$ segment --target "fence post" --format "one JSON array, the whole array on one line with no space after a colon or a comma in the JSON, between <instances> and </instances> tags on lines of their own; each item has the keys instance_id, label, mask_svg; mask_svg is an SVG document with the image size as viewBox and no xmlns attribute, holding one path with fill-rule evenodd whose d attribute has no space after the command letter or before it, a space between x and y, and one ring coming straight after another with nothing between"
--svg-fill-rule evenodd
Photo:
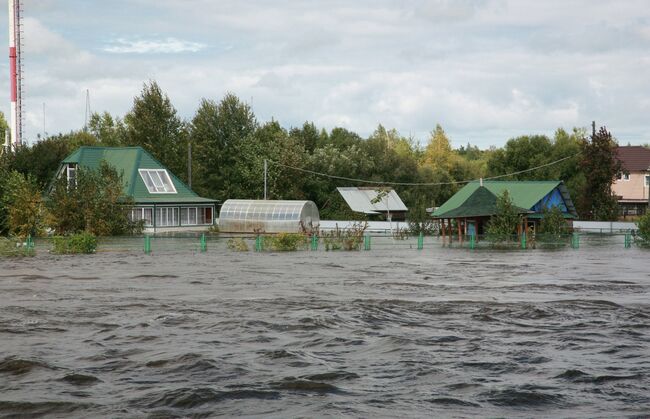
<instances>
[{"instance_id":1,"label":"fence post","mask_svg":"<svg viewBox=\"0 0 650 419\"><path fill-rule=\"evenodd\" d=\"M521 247L522 249L526 249L526 234L527 233L523 232L521 238Z\"/></svg>"},{"instance_id":2,"label":"fence post","mask_svg":"<svg viewBox=\"0 0 650 419\"><path fill-rule=\"evenodd\" d=\"M571 245L572 248L577 249L579 248L579 235L577 232L573 232L572 236Z\"/></svg>"},{"instance_id":3,"label":"fence post","mask_svg":"<svg viewBox=\"0 0 650 419\"><path fill-rule=\"evenodd\" d=\"M259 235L256 236L255 245L255 251L260 252L261 252L262 248L261 243L261 236Z\"/></svg>"},{"instance_id":4,"label":"fence post","mask_svg":"<svg viewBox=\"0 0 650 419\"><path fill-rule=\"evenodd\" d=\"M144 238L144 253L146 254L150 254L151 252L151 244L150 237L149 235L145 235Z\"/></svg>"},{"instance_id":5,"label":"fence post","mask_svg":"<svg viewBox=\"0 0 650 419\"><path fill-rule=\"evenodd\" d=\"M367 234L365 235L364 236L364 250L369 251L367 250L371 250L371 236Z\"/></svg>"},{"instance_id":6,"label":"fence post","mask_svg":"<svg viewBox=\"0 0 650 419\"><path fill-rule=\"evenodd\" d=\"M424 236L423 232L420 232L418 238L418 248L419 250L423 249L424 240Z\"/></svg>"},{"instance_id":7,"label":"fence post","mask_svg":"<svg viewBox=\"0 0 650 419\"><path fill-rule=\"evenodd\" d=\"M202 252L206 252L207 248L207 245L205 235L203 232L200 239L200 251Z\"/></svg>"},{"instance_id":8,"label":"fence post","mask_svg":"<svg viewBox=\"0 0 650 419\"><path fill-rule=\"evenodd\" d=\"M629 232L625 234L625 238L624 245L625 248L630 248L631 246L631 242L632 240L631 235Z\"/></svg>"},{"instance_id":9,"label":"fence post","mask_svg":"<svg viewBox=\"0 0 650 419\"><path fill-rule=\"evenodd\" d=\"M472 234L470 236L469 246L470 244L470 249L475 249L475 236L476 235Z\"/></svg>"},{"instance_id":10,"label":"fence post","mask_svg":"<svg viewBox=\"0 0 650 419\"><path fill-rule=\"evenodd\" d=\"M314 251L318 250L318 242L319 240L318 235L314 234L313 234L311 238L311 250Z\"/></svg>"}]
</instances>

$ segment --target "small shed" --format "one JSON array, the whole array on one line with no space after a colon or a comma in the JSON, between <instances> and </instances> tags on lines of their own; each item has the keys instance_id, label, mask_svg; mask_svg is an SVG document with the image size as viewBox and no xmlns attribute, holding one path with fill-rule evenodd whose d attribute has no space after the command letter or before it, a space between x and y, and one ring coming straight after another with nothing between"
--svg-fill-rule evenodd
<instances>
[{"instance_id":1,"label":"small shed","mask_svg":"<svg viewBox=\"0 0 650 419\"><path fill-rule=\"evenodd\" d=\"M311 231L318 228L320 221L318 208L314 202L310 201L286 200L252 200L230 199L225 201L220 210L219 223L219 231L233 233L254 233L258 232L273 233L298 233L304 231Z\"/></svg>"},{"instance_id":2,"label":"small shed","mask_svg":"<svg viewBox=\"0 0 650 419\"><path fill-rule=\"evenodd\" d=\"M433 212L432 217L440 221L443 236L448 233L451 238L452 231L452 220L455 220L460 241L464 235L482 234L490 218L497 212L496 205L497 196L507 189L516 211L523 216L522 223L519 227L519 232L530 229L534 231L543 214L544 208L558 207L569 223L578 216L565 184L560 181L474 181L469 183Z\"/></svg>"},{"instance_id":3,"label":"small shed","mask_svg":"<svg viewBox=\"0 0 650 419\"><path fill-rule=\"evenodd\" d=\"M383 214L388 219L404 219L408 209L399 196L393 188L355 187L338 187L337 189L352 211L359 212L370 215Z\"/></svg>"}]
</instances>

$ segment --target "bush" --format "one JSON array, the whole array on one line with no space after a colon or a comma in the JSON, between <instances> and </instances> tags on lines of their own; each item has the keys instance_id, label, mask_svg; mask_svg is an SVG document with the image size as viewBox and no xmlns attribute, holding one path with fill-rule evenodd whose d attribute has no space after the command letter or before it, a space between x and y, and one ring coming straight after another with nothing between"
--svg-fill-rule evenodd
<instances>
[{"instance_id":1,"label":"bush","mask_svg":"<svg viewBox=\"0 0 650 419\"><path fill-rule=\"evenodd\" d=\"M227 244L227 248L231 250L241 252L245 252L249 251L249 249L248 245L244 239L242 238L232 238L228 240Z\"/></svg>"},{"instance_id":2,"label":"bush","mask_svg":"<svg viewBox=\"0 0 650 419\"><path fill-rule=\"evenodd\" d=\"M650 211L644 215L645 216L640 217L636 224L638 229L638 234L637 236L639 244L648 246L650 243Z\"/></svg>"},{"instance_id":3,"label":"bush","mask_svg":"<svg viewBox=\"0 0 650 419\"><path fill-rule=\"evenodd\" d=\"M350 229L337 229L324 234L323 237L326 251L343 249L349 251L356 250L360 250L363 239L364 233L367 228L368 224L367 222L354 223Z\"/></svg>"},{"instance_id":4,"label":"bush","mask_svg":"<svg viewBox=\"0 0 650 419\"><path fill-rule=\"evenodd\" d=\"M92 234L85 232L68 236L57 236L53 237L53 252L59 254L90 254L95 252L97 247L97 238Z\"/></svg>"},{"instance_id":5,"label":"bush","mask_svg":"<svg viewBox=\"0 0 650 419\"><path fill-rule=\"evenodd\" d=\"M0 257L15 257L34 256L35 252L33 246L30 246L23 242L19 239L11 239L3 237L0 237Z\"/></svg>"},{"instance_id":6,"label":"bush","mask_svg":"<svg viewBox=\"0 0 650 419\"><path fill-rule=\"evenodd\" d=\"M68 234L86 231L98 236L112 236L128 234L140 234L143 229L143 222L131 222L128 217L128 213L133 204L132 198L123 196L123 174L102 160L98 169L94 170L82 167L77 170L76 185L69 185L65 176L60 177L53 185L49 193L48 208L49 212L48 225L58 234Z\"/></svg>"},{"instance_id":7,"label":"bush","mask_svg":"<svg viewBox=\"0 0 650 419\"><path fill-rule=\"evenodd\" d=\"M306 248L307 244L307 238L305 235L297 233L281 233L271 236L265 236L265 243L268 243L268 247L270 250L283 251L294 251Z\"/></svg>"},{"instance_id":8,"label":"bush","mask_svg":"<svg viewBox=\"0 0 650 419\"><path fill-rule=\"evenodd\" d=\"M8 173L3 185L2 195L0 195L0 204L3 208L4 216L4 223L9 233L23 239L30 235L37 236L43 232L43 226L44 206L42 201L41 192L32 176L26 176L15 171Z\"/></svg>"}]
</instances>

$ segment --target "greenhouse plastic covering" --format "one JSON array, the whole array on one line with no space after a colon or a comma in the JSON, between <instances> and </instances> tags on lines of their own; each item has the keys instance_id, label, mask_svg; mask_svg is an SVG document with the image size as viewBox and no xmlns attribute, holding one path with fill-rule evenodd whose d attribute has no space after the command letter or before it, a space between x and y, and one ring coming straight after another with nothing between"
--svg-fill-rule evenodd
<instances>
[{"instance_id":1,"label":"greenhouse plastic covering","mask_svg":"<svg viewBox=\"0 0 650 419\"><path fill-rule=\"evenodd\" d=\"M222 205L219 218L219 229L223 232L251 233L264 232L268 233L291 232L300 232L304 229L309 230L317 228L320 220L317 206L311 201L275 200L245 200L229 199Z\"/></svg>"}]
</instances>

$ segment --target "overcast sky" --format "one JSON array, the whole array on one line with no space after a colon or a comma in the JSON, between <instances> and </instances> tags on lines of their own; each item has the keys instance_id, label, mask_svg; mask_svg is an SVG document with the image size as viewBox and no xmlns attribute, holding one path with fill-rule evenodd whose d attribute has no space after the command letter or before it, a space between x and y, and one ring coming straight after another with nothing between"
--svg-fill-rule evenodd
<instances>
[{"instance_id":1,"label":"overcast sky","mask_svg":"<svg viewBox=\"0 0 650 419\"><path fill-rule=\"evenodd\" d=\"M99 1L73 0L24 0L25 130L30 142L43 130L43 102L45 106L45 131L50 134L81 128L84 124L85 92L89 88L91 109L122 116L129 110L144 81L156 80L170 97L181 117L190 120L202 97L218 100L229 90L251 105L260 122L274 118L287 128L300 125L306 120L328 129L340 125L367 137L379 123L424 142L437 122L444 126L455 147L468 142L484 147L502 145L511 137L526 134L552 134L556 128L588 127L594 118L599 125L606 125L622 144L650 142L650 5L647 0L545 0L314 1L158 0ZM9 113L8 59L3 60L0 82L6 97L0 110ZM1 7L1 18L7 23L6 6ZM7 45L6 23L0 41Z\"/></svg>"}]
</instances>

